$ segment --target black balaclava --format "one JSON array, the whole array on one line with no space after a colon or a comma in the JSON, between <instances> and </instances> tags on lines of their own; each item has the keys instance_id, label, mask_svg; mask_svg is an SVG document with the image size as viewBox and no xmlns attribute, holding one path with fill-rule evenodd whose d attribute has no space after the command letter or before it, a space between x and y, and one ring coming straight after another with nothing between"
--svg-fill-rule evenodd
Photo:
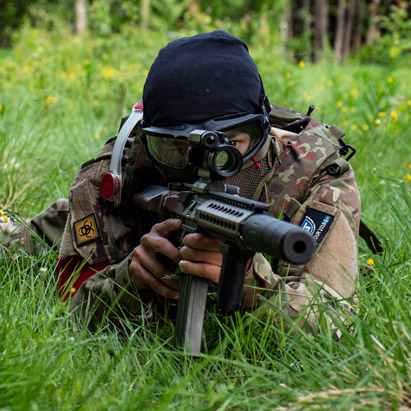
<instances>
[{"instance_id":1,"label":"black balaclava","mask_svg":"<svg viewBox=\"0 0 411 411\"><path fill-rule=\"evenodd\" d=\"M256 66L248 51L247 45L241 40L223 31L219 30L209 33L205 33L172 41L165 47L161 49L148 74L143 91L144 121L144 127L152 126L163 127L187 123L194 124L227 115L256 114L263 112L263 104L268 105L260 75Z\"/></svg>"}]
</instances>

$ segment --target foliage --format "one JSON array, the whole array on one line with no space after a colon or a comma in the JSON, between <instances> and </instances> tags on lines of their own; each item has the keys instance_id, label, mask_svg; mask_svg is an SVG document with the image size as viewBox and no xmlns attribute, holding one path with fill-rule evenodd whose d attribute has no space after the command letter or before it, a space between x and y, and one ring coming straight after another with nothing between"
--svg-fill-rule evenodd
<instances>
[{"instance_id":1,"label":"foliage","mask_svg":"<svg viewBox=\"0 0 411 411\"><path fill-rule=\"evenodd\" d=\"M26 12L31 4L35 3L35 1L27 0L3 0L0 4L0 19L1 25L0 32L0 46L2 47L7 46L10 42L13 30L19 28L23 21Z\"/></svg>"},{"instance_id":2,"label":"foliage","mask_svg":"<svg viewBox=\"0 0 411 411\"><path fill-rule=\"evenodd\" d=\"M356 55L358 60L364 62L386 64L402 59L404 64L408 64L411 53L411 21L408 9L411 8L407 1L399 1L398 4L393 4L388 14L380 18L381 33L375 45L363 47Z\"/></svg>"},{"instance_id":3,"label":"foliage","mask_svg":"<svg viewBox=\"0 0 411 411\"><path fill-rule=\"evenodd\" d=\"M411 114L411 77L408 67L345 64L340 66L325 62L313 66L302 56L297 65L287 63L275 41L267 37L267 21L263 19L251 38L250 51L258 65L271 102L305 112L309 104L316 103L316 118L347 130L346 141L358 149L352 161L361 193L363 217L384 240L386 249L383 255L373 256L361 241L359 261L370 266L362 274L359 285L360 308L357 315L348 317L355 327L341 324L343 337L337 342L326 324L316 335L290 334L272 322L261 323L258 318L245 314L244 320L223 318L211 310L207 315L205 335L206 351L199 357L188 357L175 348L171 323L139 324L124 323L122 332L103 329L92 335L72 324L67 303L58 301L54 273L57 254L47 247L31 257L18 250L10 253L0 249L0 408L9 409L221 409L231 408L250 409L397 409L408 406L411 399L410 374L411 343L410 304L410 148L407 139ZM79 38L60 31L51 32L24 26L12 51L0 59L0 197L2 210L27 216L34 215L56 198L67 196L69 187L81 164L95 156L105 141L115 134L121 117L128 114L134 102L140 98L145 77L159 49L170 40L192 31L145 31L137 27L124 26L124 31L101 37L86 33ZM241 32L241 21L236 28L225 22L225 27Z\"/></svg>"}]
</instances>

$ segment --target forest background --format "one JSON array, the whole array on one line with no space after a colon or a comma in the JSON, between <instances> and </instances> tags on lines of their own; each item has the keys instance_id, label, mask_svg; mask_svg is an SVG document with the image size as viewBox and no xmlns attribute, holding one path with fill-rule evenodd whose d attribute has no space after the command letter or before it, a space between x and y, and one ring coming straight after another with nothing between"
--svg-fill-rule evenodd
<instances>
[{"instance_id":1,"label":"forest background","mask_svg":"<svg viewBox=\"0 0 411 411\"><path fill-rule=\"evenodd\" d=\"M1 0L0 9L0 211L8 220L36 214L56 199L65 196L82 163L96 156L104 142L116 134L121 117L128 114L134 102L141 98L145 77L160 48L178 37L221 28L245 40L259 68L271 103L304 112L314 103L316 118L346 130L345 140L358 150L352 160L361 194L363 219L376 231L386 247L382 255L373 255L361 239L360 243L359 311L340 326L343 335L338 342L325 322L314 336L302 331L291 333L269 321L264 323L246 313L243 318L222 318L213 308L207 313L203 356L189 358L174 346L172 323L135 324L125 323L122 332L103 329L92 335L71 323L67 304L58 301L54 274L57 252L46 245L31 256L17 250L11 253L0 249L0 409L216 409L409 409L411 398L410 375L411 342L410 329L411 158L410 153L411 84L411 7L408 1L361 0L253 0L97 0L91 1Z\"/></svg>"}]
</instances>

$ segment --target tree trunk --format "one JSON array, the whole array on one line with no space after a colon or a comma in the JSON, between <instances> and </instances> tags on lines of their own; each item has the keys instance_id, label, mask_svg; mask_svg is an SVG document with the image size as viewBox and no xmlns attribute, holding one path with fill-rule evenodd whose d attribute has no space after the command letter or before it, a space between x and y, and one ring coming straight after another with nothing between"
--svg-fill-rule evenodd
<instances>
[{"instance_id":1,"label":"tree trunk","mask_svg":"<svg viewBox=\"0 0 411 411\"><path fill-rule=\"evenodd\" d=\"M289 39L293 37L293 16L292 3L290 6L290 2L286 2L284 16L284 23L282 29L281 38L284 39Z\"/></svg>"},{"instance_id":2,"label":"tree trunk","mask_svg":"<svg viewBox=\"0 0 411 411\"><path fill-rule=\"evenodd\" d=\"M345 0L338 0L337 23L335 36L334 43L334 57L335 61L340 62L342 61L343 49L344 28L345 24L345 10L346 6L345 4Z\"/></svg>"},{"instance_id":3,"label":"tree trunk","mask_svg":"<svg viewBox=\"0 0 411 411\"><path fill-rule=\"evenodd\" d=\"M80 34L85 31L87 24L87 17L86 0L76 0L75 3L75 32L76 34Z\"/></svg>"},{"instance_id":4,"label":"tree trunk","mask_svg":"<svg viewBox=\"0 0 411 411\"><path fill-rule=\"evenodd\" d=\"M303 11L301 15L303 19L303 35L304 39L305 51L301 57L304 59L314 60L312 41L311 38L311 32L313 20L313 16L311 10L311 0L303 0L302 7L303 7Z\"/></svg>"},{"instance_id":5,"label":"tree trunk","mask_svg":"<svg viewBox=\"0 0 411 411\"><path fill-rule=\"evenodd\" d=\"M149 25L150 5L150 0L142 0L141 3L141 24L142 28L147 29Z\"/></svg>"},{"instance_id":6,"label":"tree trunk","mask_svg":"<svg viewBox=\"0 0 411 411\"><path fill-rule=\"evenodd\" d=\"M361 46L362 44L362 39L364 26L364 22L365 6L363 2L359 1L357 6L357 10L356 19L353 38L352 51L354 52L358 50Z\"/></svg>"},{"instance_id":7,"label":"tree trunk","mask_svg":"<svg viewBox=\"0 0 411 411\"><path fill-rule=\"evenodd\" d=\"M373 0L369 7L370 19L370 24L367 33L366 40L366 44L369 45L373 45L375 40L375 38L377 31L377 23L378 17L377 13L379 4L380 4L380 0Z\"/></svg>"},{"instance_id":8,"label":"tree trunk","mask_svg":"<svg viewBox=\"0 0 411 411\"><path fill-rule=\"evenodd\" d=\"M304 14L303 13L304 18L303 25L303 29L305 32L309 31L311 27L312 17L310 9L311 7L311 1L309 0L303 0L303 4Z\"/></svg>"},{"instance_id":9,"label":"tree trunk","mask_svg":"<svg viewBox=\"0 0 411 411\"><path fill-rule=\"evenodd\" d=\"M315 0L315 10L314 33L314 51L315 61L319 61L323 57L327 39L328 17L328 0Z\"/></svg>"},{"instance_id":10,"label":"tree trunk","mask_svg":"<svg viewBox=\"0 0 411 411\"><path fill-rule=\"evenodd\" d=\"M348 8L348 12L344 38L343 52L342 56L343 58L348 55L351 51L351 44L353 27L354 19L355 12L357 4L357 0L350 0L350 2Z\"/></svg>"}]
</instances>

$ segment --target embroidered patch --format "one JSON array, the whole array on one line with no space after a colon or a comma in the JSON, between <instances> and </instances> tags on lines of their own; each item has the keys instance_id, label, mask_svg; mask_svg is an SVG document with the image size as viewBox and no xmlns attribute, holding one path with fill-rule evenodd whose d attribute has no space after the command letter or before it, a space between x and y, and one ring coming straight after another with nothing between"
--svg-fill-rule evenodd
<instances>
[{"instance_id":1,"label":"embroidered patch","mask_svg":"<svg viewBox=\"0 0 411 411\"><path fill-rule=\"evenodd\" d=\"M96 241L100 239L100 235L94 214L92 214L78 221L73 224L75 240L77 246L81 246L91 242Z\"/></svg>"},{"instance_id":2,"label":"embroidered patch","mask_svg":"<svg viewBox=\"0 0 411 411\"><path fill-rule=\"evenodd\" d=\"M307 207L306 213L303 221L301 225L302 229L312 234L318 246L328 231L334 218L334 217L330 215L320 211Z\"/></svg>"}]
</instances>

